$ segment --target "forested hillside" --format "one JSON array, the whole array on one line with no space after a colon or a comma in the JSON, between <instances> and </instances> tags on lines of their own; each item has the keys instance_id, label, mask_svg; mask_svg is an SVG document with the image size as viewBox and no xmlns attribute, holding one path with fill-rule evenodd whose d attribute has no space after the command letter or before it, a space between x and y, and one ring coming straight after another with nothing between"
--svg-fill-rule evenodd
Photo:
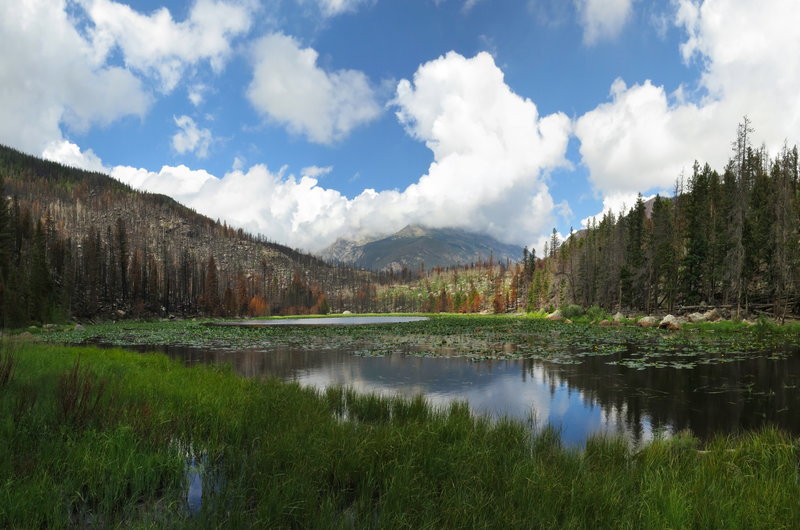
<instances>
[{"instance_id":1,"label":"forested hillside","mask_svg":"<svg viewBox=\"0 0 800 530\"><path fill-rule=\"evenodd\" d=\"M428 269L421 278L419 270L390 268L378 274L328 263L213 221L165 197L136 191L100 173L90 173L37 159L0 146L0 318L5 327L64 320L179 315L252 316L340 311L542 311L570 304L639 313L674 312L707 305L729 310L732 316L764 312L779 318L800 314L800 179L797 147L785 147L774 156L751 145L752 130L747 119L739 128L730 159L721 172L696 162L690 175L677 179L674 196L640 200L624 215L607 212L600 221L560 242L555 232L542 257L525 251L520 262L488 259L457 267Z\"/></svg>"},{"instance_id":2,"label":"forested hillside","mask_svg":"<svg viewBox=\"0 0 800 530\"><path fill-rule=\"evenodd\" d=\"M103 174L87 172L31 157L0 145L0 319L6 328L36 322L61 321L71 317L82 319L130 316L207 315L255 315L326 312L331 305L339 309L356 309L370 290L371 275L344 267L333 267L318 259L212 221L165 196L138 192Z\"/></svg>"},{"instance_id":3,"label":"forested hillside","mask_svg":"<svg viewBox=\"0 0 800 530\"><path fill-rule=\"evenodd\" d=\"M672 197L657 196L645 202L641 196L625 215L608 211L600 220L560 241L555 230L541 257L525 250L520 263L475 263L468 266L429 270L423 279L377 290L381 304L396 310L473 312L478 311L549 311L572 304L587 308L596 306L606 312L647 313L677 313L715 306L731 317L743 317L764 313L779 319L800 316L800 172L797 147L786 147L772 156L765 149L751 146L753 130L745 118L732 145L732 156L721 172L695 161L690 175L678 177Z\"/></svg>"},{"instance_id":4,"label":"forested hillside","mask_svg":"<svg viewBox=\"0 0 800 530\"><path fill-rule=\"evenodd\" d=\"M551 274L553 283L566 291L570 301L585 306L598 305L609 310L624 309L649 313L705 305L728 308L734 316L763 310L777 317L800 313L800 178L798 174L798 148L786 146L774 156L751 145L752 128L745 118L733 143L732 156L721 173L705 164L695 163L691 175L677 181L674 198L655 197L650 216L641 197L626 215L616 217L611 211L576 237L570 237L563 245L550 249L551 259L537 266Z\"/></svg>"}]
</instances>

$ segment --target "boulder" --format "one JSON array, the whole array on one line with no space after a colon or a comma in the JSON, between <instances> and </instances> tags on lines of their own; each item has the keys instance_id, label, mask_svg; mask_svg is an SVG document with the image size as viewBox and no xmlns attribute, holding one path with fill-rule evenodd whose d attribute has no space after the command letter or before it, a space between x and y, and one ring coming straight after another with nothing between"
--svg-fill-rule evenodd
<instances>
[{"instance_id":1,"label":"boulder","mask_svg":"<svg viewBox=\"0 0 800 530\"><path fill-rule=\"evenodd\" d=\"M612 320L615 322L620 322L625 318L623 314L621 312L617 312L617 313L613 315Z\"/></svg>"},{"instance_id":2,"label":"boulder","mask_svg":"<svg viewBox=\"0 0 800 530\"><path fill-rule=\"evenodd\" d=\"M646 316L644 317L643 317L637 321L637 325L641 327L652 327L656 325L658 321L655 316Z\"/></svg>"},{"instance_id":3,"label":"boulder","mask_svg":"<svg viewBox=\"0 0 800 530\"><path fill-rule=\"evenodd\" d=\"M679 320L675 316L671 315L666 315L661 321L658 326L660 329L677 330L681 327Z\"/></svg>"},{"instance_id":4,"label":"boulder","mask_svg":"<svg viewBox=\"0 0 800 530\"><path fill-rule=\"evenodd\" d=\"M75 332L76 331L82 331L85 329L83 325L79 324L78 324L73 328Z\"/></svg>"},{"instance_id":5,"label":"boulder","mask_svg":"<svg viewBox=\"0 0 800 530\"><path fill-rule=\"evenodd\" d=\"M687 314L687 318L689 322L694 323L706 322L707 321L706 314L704 313L695 312L688 315Z\"/></svg>"},{"instance_id":6,"label":"boulder","mask_svg":"<svg viewBox=\"0 0 800 530\"><path fill-rule=\"evenodd\" d=\"M545 317L547 320L556 321L562 321L564 318L559 308L553 312L549 314Z\"/></svg>"},{"instance_id":7,"label":"boulder","mask_svg":"<svg viewBox=\"0 0 800 530\"><path fill-rule=\"evenodd\" d=\"M564 323L567 324L571 324L573 323L572 320L568 319L564 320Z\"/></svg>"},{"instance_id":8,"label":"boulder","mask_svg":"<svg viewBox=\"0 0 800 530\"><path fill-rule=\"evenodd\" d=\"M342 315L348 315L352 314L351 311L347 310L346 310L342 312Z\"/></svg>"},{"instance_id":9,"label":"boulder","mask_svg":"<svg viewBox=\"0 0 800 530\"><path fill-rule=\"evenodd\" d=\"M706 320L706 321L715 322L721 319L723 317L722 316L719 310L715 308L713 308L705 313L704 316Z\"/></svg>"}]
</instances>

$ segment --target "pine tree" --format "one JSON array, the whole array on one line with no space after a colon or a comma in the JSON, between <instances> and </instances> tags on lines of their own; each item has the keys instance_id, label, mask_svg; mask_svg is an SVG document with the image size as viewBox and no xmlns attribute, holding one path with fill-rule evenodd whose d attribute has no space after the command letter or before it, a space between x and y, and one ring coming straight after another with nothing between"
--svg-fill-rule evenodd
<instances>
[{"instance_id":1,"label":"pine tree","mask_svg":"<svg viewBox=\"0 0 800 530\"><path fill-rule=\"evenodd\" d=\"M632 307L642 307L644 299L643 284L645 229L645 209L643 197L639 193L635 205L624 219L625 229L625 257L620 272L620 282L623 295L622 298L625 306Z\"/></svg>"},{"instance_id":2,"label":"pine tree","mask_svg":"<svg viewBox=\"0 0 800 530\"><path fill-rule=\"evenodd\" d=\"M681 298L690 304L697 304L702 297L704 279L703 274L708 258L708 242L706 228L708 224L707 213L709 209L708 180L710 169L707 165L701 172L698 162L695 162L692 176L689 181L689 191L684 195L685 205L684 211L685 219L684 231L685 251L681 264Z\"/></svg>"},{"instance_id":3,"label":"pine tree","mask_svg":"<svg viewBox=\"0 0 800 530\"><path fill-rule=\"evenodd\" d=\"M674 244L674 229L673 224L672 201L656 196L653 206L652 217L652 239L650 243L653 250L653 277L651 291L652 300L651 307L657 309L664 307L671 311L674 304L676 288L673 271L677 268L676 257L677 253Z\"/></svg>"}]
</instances>

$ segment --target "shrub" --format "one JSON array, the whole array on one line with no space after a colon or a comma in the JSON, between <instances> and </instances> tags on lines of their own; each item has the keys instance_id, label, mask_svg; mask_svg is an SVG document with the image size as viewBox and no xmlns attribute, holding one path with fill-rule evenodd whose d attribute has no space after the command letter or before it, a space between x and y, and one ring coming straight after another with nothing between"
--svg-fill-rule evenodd
<instances>
[{"instance_id":1,"label":"shrub","mask_svg":"<svg viewBox=\"0 0 800 530\"><path fill-rule=\"evenodd\" d=\"M560 310L563 317L567 319L573 319L584 315L585 311L581 306L573 304L568 304L561 307Z\"/></svg>"},{"instance_id":2,"label":"shrub","mask_svg":"<svg viewBox=\"0 0 800 530\"><path fill-rule=\"evenodd\" d=\"M763 315L760 315L757 320L753 327L754 331L758 334L762 334L775 331L776 327L775 323Z\"/></svg>"},{"instance_id":3,"label":"shrub","mask_svg":"<svg viewBox=\"0 0 800 530\"><path fill-rule=\"evenodd\" d=\"M587 309L584 315L591 321L598 321L610 319L610 314L596 304Z\"/></svg>"}]
</instances>

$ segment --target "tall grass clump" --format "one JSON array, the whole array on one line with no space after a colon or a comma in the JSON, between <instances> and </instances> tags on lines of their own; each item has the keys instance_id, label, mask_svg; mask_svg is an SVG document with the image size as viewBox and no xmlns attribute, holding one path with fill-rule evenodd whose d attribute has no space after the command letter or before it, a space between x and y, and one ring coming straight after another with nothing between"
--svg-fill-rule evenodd
<instances>
[{"instance_id":1,"label":"tall grass clump","mask_svg":"<svg viewBox=\"0 0 800 530\"><path fill-rule=\"evenodd\" d=\"M15 358L8 343L4 341L0 346L0 389L6 386L12 377L15 363Z\"/></svg>"},{"instance_id":2,"label":"tall grass clump","mask_svg":"<svg viewBox=\"0 0 800 530\"><path fill-rule=\"evenodd\" d=\"M99 377L88 369L82 367L78 358L71 368L60 375L56 389L57 411L61 422L78 426L83 426L91 419L96 418L102 414L107 405L106 394L108 382L106 378Z\"/></svg>"},{"instance_id":3,"label":"tall grass clump","mask_svg":"<svg viewBox=\"0 0 800 530\"><path fill-rule=\"evenodd\" d=\"M757 335L764 335L770 333L775 332L778 328L777 324L763 315L760 315L752 327L754 331Z\"/></svg>"}]
</instances>

